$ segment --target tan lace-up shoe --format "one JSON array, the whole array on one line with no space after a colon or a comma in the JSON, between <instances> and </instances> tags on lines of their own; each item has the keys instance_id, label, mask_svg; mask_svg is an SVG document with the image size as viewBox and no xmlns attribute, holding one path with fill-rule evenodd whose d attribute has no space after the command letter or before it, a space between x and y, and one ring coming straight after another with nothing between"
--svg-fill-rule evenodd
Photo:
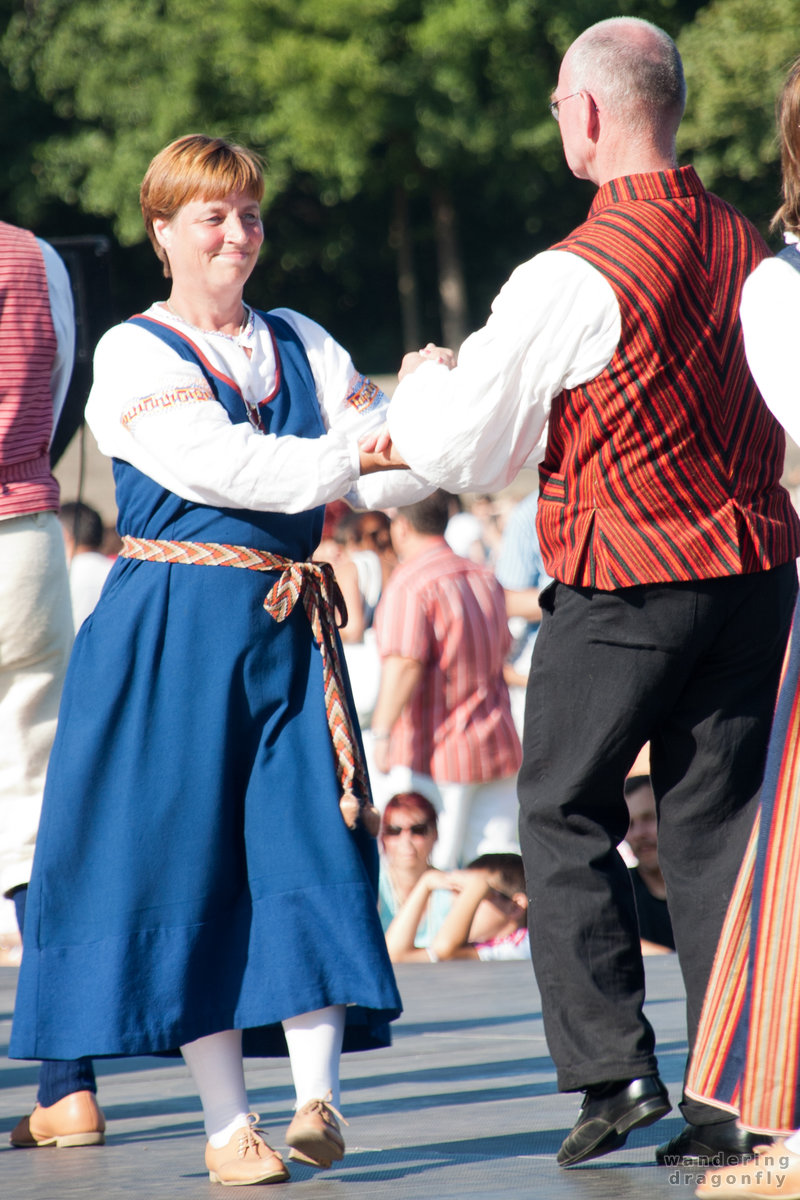
<instances>
[{"instance_id":1,"label":"tan lace-up shoe","mask_svg":"<svg viewBox=\"0 0 800 1200\"><path fill-rule=\"evenodd\" d=\"M340 1113L327 1101L312 1099L304 1104L296 1113L287 1131L286 1140L290 1149L289 1160L301 1161L323 1169L330 1168L332 1162L341 1160L344 1156L345 1143L338 1126L337 1116L344 1124L348 1124Z\"/></svg>"},{"instance_id":2,"label":"tan lace-up shoe","mask_svg":"<svg viewBox=\"0 0 800 1200\"><path fill-rule=\"evenodd\" d=\"M250 1114L246 1125L234 1132L227 1145L217 1149L207 1142L205 1154L205 1162L209 1172L210 1181L229 1186L278 1183L289 1179L289 1173L280 1155L267 1144L262 1132L255 1127L259 1119L258 1114Z\"/></svg>"},{"instance_id":3,"label":"tan lace-up shoe","mask_svg":"<svg viewBox=\"0 0 800 1200\"><path fill-rule=\"evenodd\" d=\"M11 1145L18 1148L71 1147L104 1144L105 1119L97 1104L94 1093L87 1089L69 1094L51 1106L43 1107L37 1103L32 1113L20 1120L10 1135Z\"/></svg>"}]
</instances>

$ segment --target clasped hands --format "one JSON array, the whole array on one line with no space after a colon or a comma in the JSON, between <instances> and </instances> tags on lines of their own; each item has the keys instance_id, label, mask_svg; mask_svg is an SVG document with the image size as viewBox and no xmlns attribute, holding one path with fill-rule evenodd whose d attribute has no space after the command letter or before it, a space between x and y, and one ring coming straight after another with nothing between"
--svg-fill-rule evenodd
<instances>
[{"instance_id":1,"label":"clasped hands","mask_svg":"<svg viewBox=\"0 0 800 1200\"><path fill-rule=\"evenodd\" d=\"M402 381L406 376L412 373L425 363L434 362L444 365L449 369L453 369L456 365L456 355L450 348L439 347L432 343L429 343L419 351L409 352L403 357L398 375L398 380Z\"/></svg>"},{"instance_id":2,"label":"clasped hands","mask_svg":"<svg viewBox=\"0 0 800 1200\"><path fill-rule=\"evenodd\" d=\"M359 440L361 475L389 469L408 469L408 465L394 447L386 425ZM429 343L418 351L407 353L402 360L397 380L402 380L425 363L434 362L445 365L449 370L456 366L456 356L451 349L437 346L433 343Z\"/></svg>"}]
</instances>

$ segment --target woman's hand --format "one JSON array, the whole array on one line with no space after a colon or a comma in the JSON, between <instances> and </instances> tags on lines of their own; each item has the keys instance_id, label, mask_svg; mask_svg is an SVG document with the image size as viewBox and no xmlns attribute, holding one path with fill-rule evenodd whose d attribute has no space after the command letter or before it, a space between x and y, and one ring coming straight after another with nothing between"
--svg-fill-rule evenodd
<instances>
[{"instance_id":1,"label":"woman's hand","mask_svg":"<svg viewBox=\"0 0 800 1200\"><path fill-rule=\"evenodd\" d=\"M360 471L361 475L392 469L408 469L408 465L395 448L390 436L387 426L383 425L379 430L365 436L359 441Z\"/></svg>"},{"instance_id":2,"label":"woman's hand","mask_svg":"<svg viewBox=\"0 0 800 1200\"><path fill-rule=\"evenodd\" d=\"M424 888L430 893L437 890L453 890L448 873L433 867L429 867L418 881L418 885Z\"/></svg>"},{"instance_id":3,"label":"woman's hand","mask_svg":"<svg viewBox=\"0 0 800 1200\"><path fill-rule=\"evenodd\" d=\"M399 381L412 373L424 363L433 361L445 365L452 370L456 365L456 355L451 349L437 346L432 343L429 343L419 351L407 353L403 358L398 376Z\"/></svg>"}]
</instances>

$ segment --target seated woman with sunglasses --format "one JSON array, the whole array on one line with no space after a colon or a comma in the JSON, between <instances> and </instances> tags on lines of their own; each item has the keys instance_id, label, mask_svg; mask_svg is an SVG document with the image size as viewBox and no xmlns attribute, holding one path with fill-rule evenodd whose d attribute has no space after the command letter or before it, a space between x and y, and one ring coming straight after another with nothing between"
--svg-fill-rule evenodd
<instances>
[{"instance_id":1,"label":"seated woman with sunglasses","mask_svg":"<svg viewBox=\"0 0 800 1200\"><path fill-rule=\"evenodd\" d=\"M438 835L437 814L430 801L418 792L398 793L390 799L383 814L380 836L381 857L379 883L379 913L384 932L388 931L421 877L430 870L430 856ZM428 946L452 905L452 893L444 882L444 874L438 873L442 880L441 889L430 889L414 927L414 945L423 948Z\"/></svg>"},{"instance_id":2,"label":"seated woman with sunglasses","mask_svg":"<svg viewBox=\"0 0 800 1200\"><path fill-rule=\"evenodd\" d=\"M392 962L437 962L452 959L474 959L492 961L528 959L530 954L527 922L528 904L522 860L519 854L498 852L484 854L472 861L466 869L447 872L428 870L420 878L386 934L387 945ZM430 895L439 895L442 887L448 887L454 895L452 907L427 946L419 947L414 936Z\"/></svg>"}]
</instances>

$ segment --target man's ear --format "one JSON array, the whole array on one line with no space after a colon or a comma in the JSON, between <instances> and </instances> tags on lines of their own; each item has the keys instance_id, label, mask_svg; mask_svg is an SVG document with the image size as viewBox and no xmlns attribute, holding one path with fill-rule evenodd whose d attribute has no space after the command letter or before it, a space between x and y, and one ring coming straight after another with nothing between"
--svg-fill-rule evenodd
<instances>
[{"instance_id":1,"label":"man's ear","mask_svg":"<svg viewBox=\"0 0 800 1200\"><path fill-rule=\"evenodd\" d=\"M585 125L587 137L592 141L596 143L599 137L601 120L600 111L593 97L590 93L587 92L582 94L582 103L586 106L585 111Z\"/></svg>"},{"instance_id":2,"label":"man's ear","mask_svg":"<svg viewBox=\"0 0 800 1200\"><path fill-rule=\"evenodd\" d=\"M515 892L512 896L512 900L519 907L524 910L527 910L528 906L528 898L525 892Z\"/></svg>"},{"instance_id":3,"label":"man's ear","mask_svg":"<svg viewBox=\"0 0 800 1200\"><path fill-rule=\"evenodd\" d=\"M392 538L398 537L402 540L408 532L410 526L407 518L398 512L392 519L391 530L391 534Z\"/></svg>"}]
</instances>

